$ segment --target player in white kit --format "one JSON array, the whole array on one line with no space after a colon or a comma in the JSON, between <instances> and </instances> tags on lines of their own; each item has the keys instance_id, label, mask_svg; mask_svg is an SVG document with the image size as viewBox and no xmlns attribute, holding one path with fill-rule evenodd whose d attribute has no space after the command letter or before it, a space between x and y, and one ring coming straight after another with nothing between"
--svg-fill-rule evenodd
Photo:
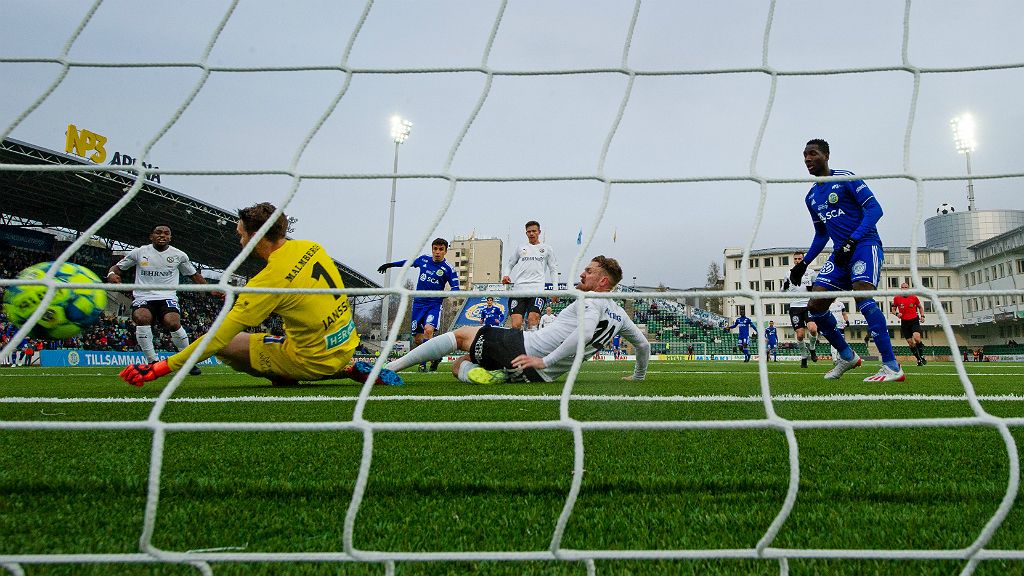
<instances>
[{"instance_id":1,"label":"player in white kit","mask_svg":"<svg viewBox=\"0 0 1024 576\"><path fill-rule=\"evenodd\" d=\"M175 347L180 351L189 346L189 338L181 323L181 312L175 291L160 287L179 284L181 275L187 275L194 283L205 284L205 280L184 252L170 245L171 231L167 225L157 225L150 235L151 244L135 248L109 269L107 280L111 283L122 283L121 272L135 267L135 283L147 285L151 287L133 291L132 319L136 326L136 340L149 363L157 362L159 358L155 349L152 327L154 320L158 320L170 333ZM190 372L194 376L202 373L196 365Z\"/></svg>"},{"instance_id":2,"label":"player in white kit","mask_svg":"<svg viewBox=\"0 0 1024 576\"><path fill-rule=\"evenodd\" d=\"M837 326L836 327L840 332L844 332L845 328L849 325L849 316L845 305L837 299L829 306L829 310L836 319ZM838 352L834 346L830 346L832 359L834 365L839 357Z\"/></svg>"},{"instance_id":3,"label":"player in white kit","mask_svg":"<svg viewBox=\"0 0 1024 576\"><path fill-rule=\"evenodd\" d=\"M424 361L450 354L458 350L468 350L469 354L460 357L453 365L453 375L463 381L482 384L509 382L551 382L569 371L575 358L579 334L578 315L583 314L583 331L587 339L584 349L584 359L589 359L606 346L620 332L636 348L636 361L633 374L623 378L627 380L641 380L645 378L651 345L621 307L612 300L595 298L571 303L543 330L527 331L489 326L465 326L437 337L386 366L396 372ZM589 263L582 273L577 288L582 291L610 292L621 279L622 271L615 259L599 256Z\"/></svg>"},{"instance_id":4,"label":"player in white kit","mask_svg":"<svg viewBox=\"0 0 1024 576\"><path fill-rule=\"evenodd\" d=\"M808 321L808 311L809 297L789 301L789 312L791 324L794 329L801 355L801 368L807 368L808 358L817 363L816 345L817 341L817 329L813 321ZM817 276L817 271L807 269L803 275L800 284L792 284L788 278L784 280L783 291L796 292L808 294ZM803 259L803 253L798 252L793 255L794 264L799 264ZM810 337L805 343L805 334L809 330Z\"/></svg>"},{"instance_id":5,"label":"player in white kit","mask_svg":"<svg viewBox=\"0 0 1024 576\"><path fill-rule=\"evenodd\" d=\"M558 272L556 258L550 245L540 242L540 223L532 220L526 223L525 229L528 243L519 245L512 253L508 261L508 271L502 278L502 284L511 284L514 289L526 289L539 290L556 289ZM527 318L527 330L537 330L540 319L540 311L545 305L545 297L516 297L509 300L509 327L516 329L522 329L524 316ZM552 302L557 302L557 298L552 298Z\"/></svg>"}]
</instances>

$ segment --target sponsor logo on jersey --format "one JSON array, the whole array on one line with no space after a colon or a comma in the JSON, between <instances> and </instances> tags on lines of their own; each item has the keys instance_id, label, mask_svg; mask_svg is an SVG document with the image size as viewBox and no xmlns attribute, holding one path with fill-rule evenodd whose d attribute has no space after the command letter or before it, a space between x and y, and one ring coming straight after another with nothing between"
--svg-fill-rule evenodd
<instances>
[{"instance_id":1,"label":"sponsor logo on jersey","mask_svg":"<svg viewBox=\"0 0 1024 576\"><path fill-rule=\"evenodd\" d=\"M866 188L866 184L862 183L855 189L855 192L858 192L863 189Z\"/></svg>"},{"instance_id":2,"label":"sponsor logo on jersey","mask_svg":"<svg viewBox=\"0 0 1024 576\"><path fill-rule=\"evenodd\" d=\"M833 190L842 188L841 187L841 185L837 183L834 183L831 188Z\"/></svg>"},{"instance_id":3,"label":"sponsor logo on jersey","mask_svg":"<svg viewBox=\"0 0 1024 576\"><path fill-rule=\"evenodd\" d=\"M825 275L829 274L833 271L835 267L834 263L830 261L826 261L819 271L819 275Z\"/></svg>"},{"instance_id":4,"label":"sponsor logo on jersey","mask_svg":"<svg viewBox=\"0 0 1024 576\"><path fill-rule=\"evenodd\" d=\"M828 201L830 204L834 204L838 202L838 194L834 192L831 192L828 197Z\"/></svg>"},{"instance_id":5,"label":"sponsor logo on jersey","mask_svg":"<svg viewBox=\"0 0 1024 576\"><path fill-rule=\"evenodd\" d=\"M824 223L831 219L846 215L846 214L840 207L834 210L822 211L817 212L822 223Z\"/></svg>"},{"instance_id":6,"label":"sponsor logo on jersey","mask_svg":"<svg viewBox=\"0 0 1024 576\"><path fill-rule=\"evenodd\" d=\"M866 270L867 265L865 261L859 260L853 264L852 269L853 273L858 275L863 274Z\"/></svg>"}]
</instances>

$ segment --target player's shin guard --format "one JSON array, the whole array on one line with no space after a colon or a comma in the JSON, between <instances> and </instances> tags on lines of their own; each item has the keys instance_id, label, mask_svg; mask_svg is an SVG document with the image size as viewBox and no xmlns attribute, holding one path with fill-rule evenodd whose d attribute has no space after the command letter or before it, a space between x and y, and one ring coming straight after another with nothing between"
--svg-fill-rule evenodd
<instances>
[{"instance_id":1,"label":"player's shin guard","mask_svg":"<svg viewBox=\"0 0 1024 576\"><path fill-rule=\"evenodd\" d=\"M873 337L883 363L895 363L895 356L887 326L885 316L879 308L873 298L867 298L858 303L858 309L864 317L869 328L871 336Z\"/></svg>"},{"instance_id":2,"label":"player's shin guard","mask_svg":"<svg viewBox=\"0 0 1024 576\"><path fill-rule=\"evenodd\" d=\"M832 313L828 309L818 312L809 312L809 319L816 323L818 330L818 335L823 336L830 344L830 345L838 350L840 357L846 360L853 358L853 353L852 349L846 341L841 331L838 330L836 320Z\"/></svg>"},{"instance_id":3,"label":"player's shin guard","mask_svg":"<svg viewBox=\"0 0 1024 576\"><path fill-rule=\"evenodd\" d=\"M179 329L171 333L172 342L179 351L184 350L189 344L189 338L184 328L185 327L179 327Z\"/></svg>"},{"instance_id":4,"label":"player's shin guard","mask_svg":"<svg viewBox=\"0 0 1024 576\"><path fill-rule=\"evenodd\" d=\"M149 363L157 362L158 358L153 341L153 332L151 326L140 325L136 327L136 339L141 350Z\"/></svg>"},{"instance_id":5,"label":"player's shin guard","mask_svg":"<svg viewBox=\"0 0 1024 576\"><path fill-rule=\"evenodd\" d=\"M388 363L387 368L393 371L398 372L414 365L440 358L454 352L458 349L454 333L446 333L435 337L422 343L404 356Z\"/></svg>"}]
</instances>

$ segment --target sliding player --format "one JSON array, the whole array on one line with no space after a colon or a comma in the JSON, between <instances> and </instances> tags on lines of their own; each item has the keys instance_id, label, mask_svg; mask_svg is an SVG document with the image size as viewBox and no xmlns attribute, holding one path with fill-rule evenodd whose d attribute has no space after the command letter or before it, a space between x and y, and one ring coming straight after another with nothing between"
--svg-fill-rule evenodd
<instances>
[{"instance_id":1,"label":"sliding player","mask_svg":"<svg viewBox=\"0 0 1024 576\"><path fill-rule=\"evenodd\" d=\"M566 307L552 324L541 330L531 331L485 326L464 326L452 332L444 334L388 364L388 368L396 372L428 359L443 357L458 350L468 350L469 354L459 358L453 365L453 375L460 380L480 384L511 382L551 382L570 370L575 357L579 335L578 316L583 314L584 359L589 359L608 345L615 335L621 333L636 349L636 361L633 374L622 378L626 380L641 380L645 378L651 345L622 308L611 299L586 299L581 308L579 299ZM598 255L583 269L577 289L586 292L610 292L622 278L622 271L616 260Z\"/></svg>"}]
</instances>

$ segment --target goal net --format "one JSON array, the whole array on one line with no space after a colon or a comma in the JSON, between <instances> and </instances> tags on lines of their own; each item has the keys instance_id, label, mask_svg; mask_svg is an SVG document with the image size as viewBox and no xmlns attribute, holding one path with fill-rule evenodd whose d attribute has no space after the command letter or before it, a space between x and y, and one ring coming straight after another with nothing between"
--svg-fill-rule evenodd
<instances>
[{"instance_id":1,"label":"goal net","mask_svg":"<svg viewBox=\"0 0 1024 576\"><path fill-rule=\"evenodd\" d=\"M1016 28L1021 9L1013 2L940 8L928 3L875 2L839 7L801 1L733 2L712 7L666 2L375 2L296 6L239 2L138 6L99 1L56 10L15 2L4 10L10 33L0 40L0 76L12 92L0 112L0 137L28 142L68 127L117 133L129 164L0 163L6 185L50 172L81 180L127 170L138 176L97 219L80 223L55 260L66 263L125 215L151 224L160 214L125 214L153 177L188 194L194 187L218 206L241 206L267 199L300 223L299 235L323 242L334 256L375 271L384 239L386 199L401 190L397 228L412 231L398 244L403 273L435 236L488 229L514 249L527 219L540 219L548 232L571 238L561 251L563 280L574 281L591 257L602 252L653 278L665 268L702 269L729 244L743 246L736 286L686 278L697 291L668 288L606 294L558 290L579 302L608 297L646 303L701 298L747 303L757 326L767 325L764 301L797 299L767 287L750 256L765 241L805 248L813 232L801 203L813 179L803 171L798 154L808 138L832 137L835 166L861 166L858 176L886 193L882 201L895 245L909 247L910 292L931 303L953 360L947 370L961 388L933 397L893 388L805 397L785 372L768 372L763 337L756 342L752 397L709 385L709 392L648 394L638 382L612 391L580 383L581 358L558 386L545 392L386 395L367 384L345 400L322 395L227 391L215 398L188 397L187 376L207 342L150 398L86 398L91 376L84 374L81 398L39 397L22 383L3 394L0 433L10 461L36 459L48 470L47 455L16 448L49 433L55 449L74 434L102 442L117 434L145 433L146 476L125 481L137 496L131 527L139 547L66 552L59 546L0 550L0 567L19 576L39 564L178 564L208 575L233 564L364 562L397 574L404 562L523 563L540 572L567 563L592 575L613 561L657 572L668 562L722 562L726 569L787 572L795 561L813 571L830 571L836 561L953 565L966 575L988 566L1018 571L1024 554L1015 533L1020 470L1015 428L1023 424L1017 395L979 395L978 383L1013 378L1013 372L968 373L943 299L1024 302L1024 291L1008 283L957 283L958 289L924 283L922 224L933 206L952 200L966 183L984 182L996 192L1018 186L1024 172L1012 162L969 175L938 161L924 142L948 139L946 93L970 93L995 114L1017 109L1024 62ZM876 538L815 539L790 518L839 521L847 512L814 497L819 468L833 463L830 440L866 443L864 469L936 439L935 430L973 438L986 449L961 472L990 490L949 542L906 534L890 547ZM267 526L260 549L181 534L203 530L205 516L244 514L251 501L218 491L220 508L183 511L177 501L202 486L195 469L220 467L217 457L190 456L193 442L240 465L245 479L278 472L286 494L271 493L263 503L280 512L324 497L291 482L323 476L329 532L287 537L302 526ZM743 528L757 537L738 541L730 528L694 535L685 526L707 521L724 478L751 433L772 447L758 462L772 479L744 475L744 489L771 494ZM458 487L439 470L462 457L470 444L515 459L504 479ZM395 141L374 159L365 153L388 115L403 106L420 111L408 143ZM417 522L441 522L463 538L439 551L425 534L402 546L373 545ZM218 286L177 285L179 292L221 290L227 298L207 329L215 332L243 287L227 282L252 254L252 241L233 258ZM628 489L643 475L659 475L658 499L698 493L672 521ZM422 509L389 510L388 498L367 496L405 469ZM466 492L466 502L499 493L502 508L488 516L469 508L440 512L430 506L446 490ZM531 505L545 512L524 522L529 545L489 544L505 520ZM976 27L987 44L964 59L946 48L951 20ZM324 291L351 296L389 295L403 318L417 292L402 286ZM684 364L664 382L706 384L724 369ZM935 484L914 514L925 517L960 497L955 489ZM677 324L669 354L709 354L709 340L695 342ZM262 453L259 439L239 448L235 434L297 436L278 452ZM613 528L593 541L574 529L582 510ZM383 336L374 377L406 327L396 320ZM559 475L525 487L516 478L553 461ZM614 456L649 451L652 465L619 470ZM42 308L1 347L7 359L42 315ZM494 418L489 408L509 400L525 404L517 418ZM224 221L209 239L235 247L233 223ZM387 409L399 403L431 406L389 421ZM226 404L253 406L248 419L220 418ZM800 411L806 402L835 402L836 410L824 416ZM891 297L901 290L881 285L858 296ZM442 402L460 406L450 419L433 419ZM53 200L75 213L77 200L54 190ZM657 404L654 415L637 419L634 406ZM633 527L630 540L615 537L618 521ZM848 154L843 150L878 150L880 160ZM957 405L938 417L922 406ZM911 521L899 510L885 520L897 525ZM8 536L33 528L0 524ZM892 401L914 403L911 410L892 410ZM718 316L704 328L721 333ZM1000 252L998 265L1019 263ZM76 470L87 484L95 470ZM907 475L916 488L930 479ZM512 289L504 297L538 295ZM822 520L820 533L839 529ZM1016 134L1019 116L1005 122ZM23 479L3 476L7 488Z\"/></svg>"}]
</instances>

